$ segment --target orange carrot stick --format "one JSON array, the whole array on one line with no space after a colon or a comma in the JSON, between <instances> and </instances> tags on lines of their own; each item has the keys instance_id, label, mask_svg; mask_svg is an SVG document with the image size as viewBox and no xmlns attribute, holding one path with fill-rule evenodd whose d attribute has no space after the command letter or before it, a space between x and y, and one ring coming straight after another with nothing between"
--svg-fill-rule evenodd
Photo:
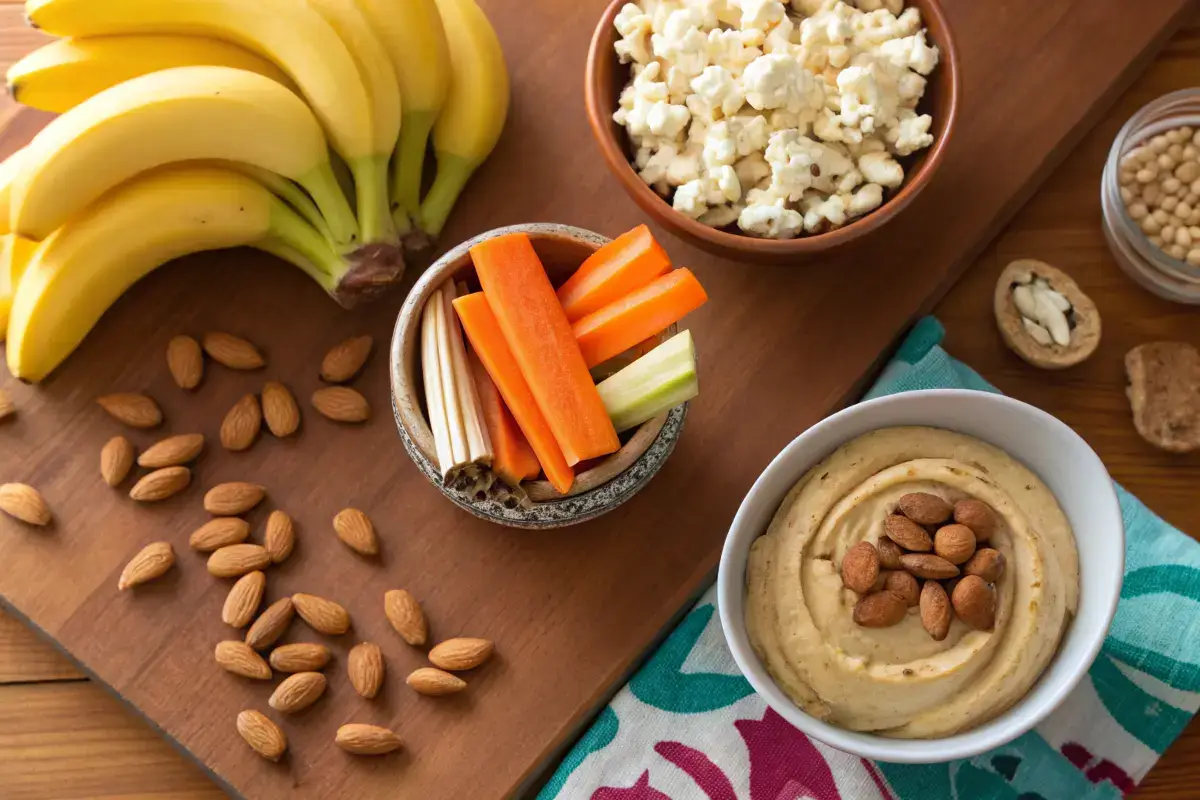
<instances>
[{"instance_id":1,"label":"orange carrot stick","mask_svg":"<svg viewBox=\"0 0 1200 800\"><path fill-rule=\"evenodd\" d=\"M536 477L541 471L539 460L506 406L495 384L472 348L467 355L482 413L482 417L492 443L493 455L492 470L511 487L516 488L522 481Z\"/></svg>"},{"instance_id":2,"label":"orange carrot stick","mask_svg":"<svg viewBox=\"0 0 1200 800\"><path fill-rule=\"evenodd\" d=\"M560 493L566 493L573 483L574 475L518 366L517 362L483 293L475 293L454 299L453 304L474 351L498 390L537 457L549 481Z\"/></svg>"},{"instance_id":3,"label":"orange carrot stick","mask_svg":"<svg viewBox=\"0 0 1200 800\"><path fill-rule=\"evenodd\" d=\"M672 268L665 251L653 237L647 225L642 224L623 234L594 252L558 290L557 295L569 321L575 322L649 283Z\"/></svg>"},{"instance_id":4,"label":"orange carrot stick","mask_svg":"<svg viewBox=\"0 0 1200 800\"><path fill-rule=\"evenodd\" d=\"M620 444L559 301L528 236L522 233L506 235L487 240L471 248L471 255L485 295L523 376L569 465L618 451Z\"/></svg>"},{"instance_id":5,"label":"orange carrot stick","mask_svg":"<svg viewBox=\"0 0 1200 800\"><path fill-rule=\"evenodd\" d=\"M684 268L675 270L575 323L573 332L589 368L608 360L644 340L661 332L707 301L707 294L690 270Z\"/></svg>"}]
</instances>

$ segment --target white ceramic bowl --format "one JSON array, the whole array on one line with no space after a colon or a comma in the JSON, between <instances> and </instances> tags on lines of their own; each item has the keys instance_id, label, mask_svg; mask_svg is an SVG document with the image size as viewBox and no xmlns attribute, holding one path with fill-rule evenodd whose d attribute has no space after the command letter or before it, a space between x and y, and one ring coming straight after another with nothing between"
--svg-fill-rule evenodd
<instances>
[{"instance_id":1,"label":"white ceramic bowl","mask_svg":"<svg viewBox=\"0 0 1200 800\"><path fill-rule=\"evenodd\" d=\"M774 710L803 732L834 747L866 758L899 763L931 763L971 757L1006 743L1028 731L1050 714L1077 685L1097 656L1116 609L1124 572L1124 533L1121 512L1111 479L1095 452L1067 425L1033 406L1003 396L973 391L948 389L907 392L861 403L830 416L796 438L772 461L751 488L734 519L723 549L718 578L718 601L722 626L736 662L754 688ZM775 683L752 649L744 625L746 563L750 546L765 530L788 492L805 471L845 442L876 429L910 425L938 427L967 434L1001 448L1033 470L1050 488L1069 519L1079 544L1081 590L1078 612L1048 668L1026 696L1004 714L970 731L940 739L904 740L851 731L823 722L801 711Z\"/></svg>"}]
</instances>

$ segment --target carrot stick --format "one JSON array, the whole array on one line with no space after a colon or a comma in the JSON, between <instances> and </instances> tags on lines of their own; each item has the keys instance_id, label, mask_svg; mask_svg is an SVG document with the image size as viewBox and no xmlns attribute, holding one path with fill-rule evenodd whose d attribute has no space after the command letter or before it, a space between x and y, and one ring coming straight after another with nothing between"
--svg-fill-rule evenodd
<instances>
[{"instance_id":1,"label":"carrot stick","mask_svg":"<svg viewBox=\"0 0 1200 800\"><path fill-rule=\"evenodd\" d=\"M642 224L623 234L594 252L558 290L557 295L569 321L575 322L649 283L672 268L665 251L653 237L647 225Z\"/></svg>"},{"instance_id":2,"label":"carrot stick","mask_svg":"<svg viewBox=\"0 0 1200 800\"><path fill-rule=\"evenodd\" d=\"M480 405L481 415L491 442L493 455L492 470L511 487L517 488L521 481L536 477L542 469L536 455L505 405L496 386L473 349L468 351L467 357Z\"/></svg>"},{"instance_id":3,"label":"carrot stick","mask_svg":"<svg viewBox=\"0 0 1200 800\"><path fill-rule=\"evenodd\" d=\"M484 294L474 293L456 299L453 304L474 351L499 391L504 401L536 455L547 478L558 492L566 493L573 483L574 474L567 462L521 371Z\"/></svg>"},{"instance_id":4,"label":"carrot stick","mask_svg":"<svg viewBox=\"0 0 1200 800\"><path fill-rule=\"evenodd\" d=\"M708 298L703 288L690 270L684 268L675 270L575 323L573 332L589 368L600 364L664 330L706 302Z\"/></svg>"},{"instance_id":5,"label":"carrot stick","mask_svg":"<svg viewBox=\"0 0 1200 800\"><path fill-rule=\"evenodd\" d=\"M617 451L620 446L614 427L605 410L565 314L528 236L524 234L510 234L487 240L471 248L471 255L486 298L523 375L569 465Z\"/></svg>"}]
</instances>

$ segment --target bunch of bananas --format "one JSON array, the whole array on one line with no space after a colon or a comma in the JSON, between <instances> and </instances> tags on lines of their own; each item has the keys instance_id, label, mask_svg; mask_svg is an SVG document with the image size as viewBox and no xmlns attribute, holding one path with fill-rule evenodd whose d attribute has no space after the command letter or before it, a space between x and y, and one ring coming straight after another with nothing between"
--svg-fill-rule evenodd
<instances>
[{"instance_id":1,"label":"bunch of bananas","mask_svg":"<svg viewBox=\"0 0 1200 800\"><path fill-rule=\"evenodd\" d=\"M201 250L241 246L260 248L300 267L346 308L377 293L400 277L405 246L422 246L439 233L469 177L495 147L507 115L510 89L503 54L491 24L472 0L26 0L26 16L33 26L62 38L28 55L8 71L8 90L23 105L60 113L26 146L0 165L0 341L7 330L7 364L15 377L38 382L68 357L112 303L138 279L170 259ZM423 200L422 171L431 138L438 169Z\"/></svg>"}]
</instances>

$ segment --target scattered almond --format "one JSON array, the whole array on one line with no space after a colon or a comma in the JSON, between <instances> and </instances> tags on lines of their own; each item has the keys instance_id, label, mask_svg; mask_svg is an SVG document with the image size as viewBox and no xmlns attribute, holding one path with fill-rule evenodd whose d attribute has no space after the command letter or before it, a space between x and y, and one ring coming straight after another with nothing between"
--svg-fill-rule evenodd
<instances>
[{"instance_id":1,"label":"scattered almond","mask_svg":"<svg viewBox=\"0 0 1200 800\"><path fill-rule=\"evenodd\" d=\"M243 519L236 517L219 517L209 521L192 533L189 539L189 546L198 552L209 553L225 547L245 542L250 534L250 525Z\"/></svg>"},{"instance_id":2,"label":"scattered almond","mask_svg":"<svg viewBox=\"0 0 1200 800\"><path fill-rule=\"evenodd\" d=\"M428 636L428 627L426 618L420 605L414 596L407 590L389 590L385 595L385 615L395 630L409 645L420 647L426 644Z\"/></svg>"},{"instance_id":3,"label":"scattered almond","mask_svg":"<svg viewBox=\"0 0 1200 800\"><path fill-rule=\"evenodd\" d=\"M265 529L264 544L271 558L272 563L277 564L281 563L288 558L294 549L295 541L294 524L291 518L284 512L280 510L273 510L268 518Z\"/></svg>"},{"instance_id":4,"label":"scattered almond","mask_svg":"<svg viewBox=\"0 0 1200 800\"><path fill-rule=\"evenodd\" d=\"M262 601L265 590L266 577L262 571L253 571L240 578L229 591L222 612L222 621L235 628L243 628L250 624Z\"/></svg>"},{"instance_id":5,"label":"scattered almond","mask_svg":"<svg viewBox=\"0 0 1200 800\"><path fill-rule=\"evenodd\" d=\"M237 729L240 736L258 755L272 762L278 762L288 748L286 736L279 726L259 711L251 710L244 710L237 716Z\"/></svg>"},{"instance_id":6,"label":"scattered almond","mask_svg":"<svg viewBox=\"0 0 1200 800\"><path fill-rule=\"evenodd\" d=\"M951 603L957 616L972 628L983 631L989 631L993 629L995 621L995 595L991 587L979 576L967 575L959 581L951 596Z\"/></svg>"},{"instance_id":7,"label":"scattered almond","mask_svg":"<svg viewBox=\"0 0 1200 800\"><path fill-rule=\"evenodd\" d=\"M438 667L450 671L465 671L479 666L488 660L494 652L494 644L489 640L477 638L453 638L440 643L429 652L429 661Z\"/></svg>"},{"instance_id":8,"label":"scattered almond","mask_svg":"<svg viewBox=\"0 0 1200 800\"><path fill-rule=\"evenodd\" d=\"M323 359L320 378L328 383L343 383L352 379L364 365L371 351L373 343L372 337L365 335L348 339L331 348Z\"/></svg>"},{"instance_id":9,"label":"scattered almond","mask_svg":"<svg viewBox=\"0 0 1200 800\"><path fill-rule=\"evenodd\" d=\"M904 599L895 593L887 590L870 594L858 601L853 610L852 616L855 623L863 627L876 628L890 627L897 624L904 619L907 606Z\"/></svg>"},{"instance_id":10,"label":"scattered almond","mask_svg":"<svg viewBox=\"0 0 1200 800\"><path fill-rule=\"evenodd\" d=\"M296 713L312 705L324 694L327 686L326 677L321 673L312 671L295 673L286 678L278 685L267 702L272 708L283 713Z\"/></svg>"},{"instance_id":11,"label":"scattered almond","mask_svg":"<svg viewBox=\"0 0 1200 800\"><path fill-rule=\"evenodd\" d=\"M294 434L300 426L300 412L292 393L279 381L268 381L264 386L262 393L262 411L267 426L271 433L278 438L283 438Z\"/></svg>"},{"instance_id":12,"label":"scattered almond","mask_svg":"<svg viewBox=\"0 0 1200 800\"><path fill-rule=\"evenodd\" d=\"M162 576L171 569L175 562L173 547L168 542L155 542L146 546L133 557L124 568L119 578L118 589L123 591L154 580Z\"/></svg>"},{"instance_id":13,"label":"scattered almond","mask_svg":"<svg viewBox=\"0 0 1200 800\"><path fill-rule=\"evenodd\" d=\"M218 516L233 516L247 512L261 502L265 496L265 487L246 482L228 482L219 484L208 491L204 498L204 508L208 513Z\"/></svg>"},{"instance_id":14,"label":"scattered almond","mask_svg":"<svg viewBox=\"0 0 1200 800\"><path fill-rule=\"evenodd\" d=\"M5 390L0 389L0 422L14 415L16 410L15 405L10 396Z\"/></svg>"},{"instance_id":15,"label":"scattered almond","mask_svg":"<svg viewBox=\"0 0 1200 800\"><path fill-rule=\"evenodd\" d=\"M917 492L903 495L898 502L899 510L909 519L921 525L937 525L950 519L952 512L952 506L942 498L931 493Z\"/></svg>"},{"instance_id":16,"label":"scattered almond","mask_svg":"<svg viewBox=\"0 0 1200 800\"><path fill-rule=\"evenodd\" d=\"M351 683L359 695L367 699L373 699L379 692L385 676L385 665L381 649L373 643L363 642L351 649L348 658L348 673Z\"/></svg>"},{"instance_id":17,"label":"scattered almond","mask_svg":"<svg viewBox=\"0 0 1200 800\"><path fill-rule=\"evenodd\" d=\"M954 521L971 529L977 542L984 542L989 541L995 530L996 524L996 516L992 509L985 502L972 498L963 500L955 504L953 511Z\"/></svg>"},{"instance_id":18,"label":"scattered almond","mask_svg":"<svg viewBox=\"0 0 1200 800\"><path fill-rule=\"evenodd\" d=\"M341 726L336 733L335 741L338 746L347 752L358 755L382 755L398 749L402 746L401 740L394 732L386 728L377 726L357 723L352 723Z\"/></svg>"},{"instance_id":19,"label":"scattered almond","mask_svg":"<svg viewBox=\"0 0 1200 800\"><path fill-rule=\"evenodd\" d=\"M294 615L295 611L294 606L290 597L284 597L271 604L258 618L251 626L247 633L245 641L251 647L257 650L268 648L278 640L286 630Z\"/></svg>"},{"instance_id":20,"label":"scattered almond","mask_svg":"<svg viewBox=\"0 0 1200 800\"><path fill-rule=\"evenodd\" d=\"M889 572L883 588L889 590L905 599L906 606L910 608L918 605L920 594L920 586L915 578L910 574L901 570Z\"/></svg>"},{"instance_id":21,"label":"scattered almond","mask_svg":"<svg viewBox=\"0 0 1200 800\"><path fill-rule=\"evenodd\" d=\"M920 616L923 627L935 641L943 641L947 636L952 618L950 602L945 589L937 581L929 580L923 584L919 600Z\"/></svg>"},{"instance_id":22,"label":"scattered almond","mask_svg":"<svg viewBox=\"0 0 1200 800\"><path fill-rule=\"evenodd\" d=\"M236 403L225 416L220 429L220 439L222 446L231 451L243 451L251 447L258 436L262 426L262 412L257 395L247 394Z\"/></svg>"},{"instance_id":23,"label":"scattered almond","mask_svg":"<svg viewBox=\"0 0 1200 800\"><path fill-rule=\"evenodd\" d=\"M876 549L878 553L881 567L888 570L897 570L901 569L900 557L904 551L893 541L885 536L880 538L876 543Z\"/></svg>"},{"instance_id":24,"label":"scattered almond","mask_svg":"<svg viewBox=\"0 0 1200 800\"><path fill-rule=\"evenodd\" d=\"M162 423L163 417L160 408L154 400L145 395L134 393L117 393L97 398L97 403L113 418L131 427L142 429L155 427Z\"/></svg>"},{"instance_id":25,"label":"scattered almond","mask_svg":"<svg viewBox=\"0 0 1200 800\"><path fill-rule=\"evenodd\" d=\"M51 520L51 511L39 492L31 486L21 483L9 483L0 485L0 510L6 514L28 524L38 526L44 526L49 524Z\"/></svg>"},{"instance_id":26,"label":"scattered almond","mask_svg":"<svg viewBox=\"0 0 1200 800\"><path fill-rule=\"evenodd\" d=\"M1005 566L1005 556L995 549L987 548L981 548L963 565L962 570L964 574L977 576L988 583L995 583L1002 576Z\"/></svg>"},{"instance_id":27,"label":"scattered almond","mask_svg":"<svg viewBox=\"0 0 1200 800\"><path fill-rule=\"evenodd\" d=\"M333 386L317 390L312 396L312 404L319 413L331 420L347 423L364 423L370 417L370 408L366 399L357 391L348 387Z\"/></svg>"},{"instance_id":28,"label":"scattered almond","mask_svg":"<svg viewBox=\"0 0 1200 800\"><path fill-rule=\"evenodd\" d=\"M217 664L230 673L255 680L270 680L272 675L271 669L261 655L242 641L228 640L219 642L216 646L214 656Z\"/></svg>"},{"instance_id":29,"label":"scattered almond","mask_svg":"<svg viewBox=\"0 0 1200 800\"><path fill-rule=\"evenodd\" d=\"M254 370L264 366L265 362L261 354L255 346L247 340L222 332L213 332L203 335L203 349L212 358L219 363L229 368L239 370Z\"/></svg>"},{"instance_id":30,"label":"scattered almond","mask_svg":"<svg viewBox=\"0 0 1200 800\"><path fill-rule=\"evenodd\" d=\"M287 673L318 671L324 668L331 659L331 653L328 647L315 643L295 643L283 645L274 649L270 655L270 665L277 671Z\"/></svg>"},{"instance_id":31,"label":"scattered almond","mask_svg":"<svg viewBox=\"0 0 1200 800\"><path fill-rule=\"evenodd\" d=\"M372 523L365 513L360 510L352 508L348 508L341 511L334 517L333 525L339 539L353 550L364 556L373 556L378 554L379 550L378 540Z\"/></svg>"},{"instance_id":32,"label":"scattered almond","mask_svg":"<svg viewBox=\"0 0 1200 800\"><path fill-rule=\"evenodd\" d=\"M956 523L943 526L937 530L934 539L934 552L956 566L965 563L975 553L976 543L974 535L969 527Z\"/></svg>"},{"instance_id":33,"label":"scattered almond","mask_svg":"<svg viewBox=\"0 0 1200 800\"><path fill-rule=\"evenodd\" d=\"M191 472L187 467L176 466L155 470L140 478L130 491L129 495L131 499L141 502L157 502L165 500L177 494L190 484Z\"/></svg>"},{"instance_id":34,"label":"scattered almond","mask_svg":"<svg viewBox=\"0 0 1200 800\"><path fill-rule=\"evenodd\" d=\"M333 636L345 634L350 626L350 619L346 610L340 605L333 601L310 594L297 593L292 596L292 600L297 612L304 621L317 632Z\"/></svg>"},{"instance_id":35,"label":"scattered almond","mask_svg":"<svg viewBox=\"0 0 1200 800\"><path fill-rule=\"evenodd\" d=\"M135 457L135 451L131 442L123 436L116 436L109 440L102 449L100 457L100 469L102 477L109 486L115 487L122 483L128 475L134 463Z\"/></svg>"},{"instance_id":36,"label":"scattered almond","mask_svg":"<svg viewBox=\"0 0 1200 800\"><path fill-rule=\"evenodd\" d=\"M213 576L221 578L239 577L256 570L261 570L270 564L270 557L265 548L254 544L235 544L220 548L212 553L207 563L207 569Z\"/></svg>"},{"instance_id":37,"label":"scattered almond","mask_svg":"<svg viewBox=\"0 0 1200 800\"><path fill-rule=\"evenodd\" d=\"M841 564L841 575L844 586L860 594L865 594L870 592L880 574L880 562L878 553L871 543L863 541L856 544L849 548L843 557Z\"/></svg>"},{"instance_id":38,"label":"scattered almond","mask_svg":"<svg viewBox=\"0 0 1200 800\"><path fill-rule=\"evenodd\" d=\"M192 390L199 385L203 377L204 366L203 355L199 344L192 336L180 335L172 338L168 344L166 357L169 370L175 383L184 390Z\"/></svg>"},{"instance_id":39,"label":"scattered almond","mask_svg":"<svg viewBox=\"0 0 1200 800\"><path fill-rule=\"evenodd\" d=\"M460 692L467 687L467 683L457 676L437 668L426 667L415 670L407 677L406 682L411 688L421 694L431 696L441 696Z\"/></svg>"},{"instance_id":40,"label":"scattered almond","mask_svg":"<svg viewBox=\"0 0 1200 800\"><path fill-rule=\"evenodd\" d=\"M884 521L884 530L887 536L902 548L912 552L929 552L932 548L932 540L928 532L919 525L906 517L896 514L887 516Z\"/></svg>"},{"instance_id":41,"label":"scattered almond","mask_svg":"<svg viewBox=\"0 0 1200 800\"><path fill-rule=\"evenodd\" d=\"M903 568L918 578L938 580L956 577L959 573L959 568L939 556L928 554L906 554L900 558Z\"/></svg>"},{"instance_id":42,"label":"scattered almond","mask_svg":"<svg viewBox=\"0 0 1200 800\"><path fill-rule=\"evenodd\" d=\"M172 466L184 465L192 461L199 456L204 447L206 437L198 433L173 436L158 442L143 452L136 462L143 468L154 469Z\"/></svg>"}]
</instances>

